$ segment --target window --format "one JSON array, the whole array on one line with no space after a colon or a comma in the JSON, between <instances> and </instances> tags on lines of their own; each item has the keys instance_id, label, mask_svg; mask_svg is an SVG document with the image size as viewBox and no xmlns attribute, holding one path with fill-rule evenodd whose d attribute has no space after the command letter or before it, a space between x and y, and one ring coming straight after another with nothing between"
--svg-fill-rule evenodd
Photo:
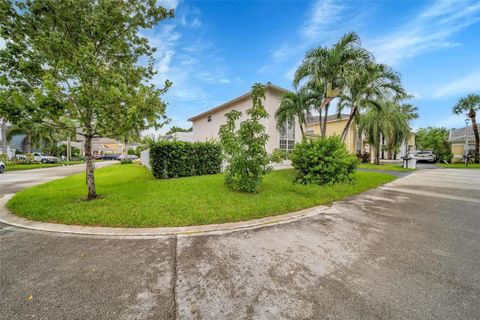
<instances>
[{"instance_id":1,"label":"window","mask_svg":"<svg viewBox=\"0 0 480 320\"><path fill-rule=\"evenodd\" d=\"M295 123L293 119L286 121L284 125L280 128L279 132L280 134L279 145L279 149L287 152L287 157L288 159L288 154L290 154L294 147L295 143Z\"/></svg>"},{"instance_id":2,"label":"window","mask_svg":"<svg viewBox=\"0 0 480 320\"><path fill-rule=\"evenodd\" d=\"M210 114L207 118L207 122L211 122L211 117Z\"/></svg>"}]
</instances>

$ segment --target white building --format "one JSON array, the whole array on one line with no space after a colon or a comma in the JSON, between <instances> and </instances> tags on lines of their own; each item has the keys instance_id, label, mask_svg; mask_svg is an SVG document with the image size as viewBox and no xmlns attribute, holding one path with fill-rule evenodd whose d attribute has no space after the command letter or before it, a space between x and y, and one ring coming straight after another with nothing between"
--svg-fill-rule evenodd
<instances>
[{"instance_id":1,"label":"white building","mask_svg":"<svg viewBox=\"0 0 480 320\"><path fill-rule=\"evenodd\" d=\"M247 93L195 116L189 119L192 123L193 128L192 137L193 141L217 141L220 126L226 123L226 119L225 114L233 110L242 111L242 116L239 121L239 123L247 118L246 110L252 107L251 92ZM265 108L269 115L269 118L263 120L263 124L269 137L266 147L267 152L270 153L275 149L292 150L295 142L300 142L302 137L297 120L293 123L283 126L287 129L280 132L277 128L277 123L275 119L275 113L280 105L280 99L281 95L290 91L267 82L266 89L266 96L264 102Z\"/></svg>"}]
</instances>

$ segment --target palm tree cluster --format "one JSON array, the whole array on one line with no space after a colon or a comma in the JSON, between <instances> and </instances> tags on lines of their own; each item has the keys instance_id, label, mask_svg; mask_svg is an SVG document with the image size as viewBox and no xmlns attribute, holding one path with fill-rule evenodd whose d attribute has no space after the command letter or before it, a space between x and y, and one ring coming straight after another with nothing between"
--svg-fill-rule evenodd
<instances>
[{"instance_id":1,"label":"palm tree cluster","mask_svg":"<svg viewBox=\"0 0 480 320\"><path fill-rule=\"evenodd\" d=\"M461 114L465 112L467 117L471 119L472 125L472 129L474 134L475 142L475 152L474 157L475 163L480 163L480 136L476 119L476 112L480 110L480 95L472 93L460 99L457 104L453 108L453 114ZM467 136L468 131L466 127L465 133Z\"/></svg>"},{"instance_id":2,"label":"palm tree cluster","mask_svg":"<svg viewBox=\"0 0 480 320\"><path fill-rule=\"evenodd\" d=\"M304 139L306 135L304 129L313 112L317 113L320 127L320 136L325 136L327 128L327 118L332 101L337 100L337 113L339 118L344 110L349 110L349 116L341 136L344 142L352 123L357 123L361 135L363 133L378 156L382 145L387 140L388 153L390 158L397 148L408 136L410 129L408 124L409 120L418 117L415 107L401 102L409 97L401 83L400 76L387 65L376 63L373 54L361 47L360 38L355 32L346 33L333 47L320 47L309 50L295 73L293 82L296 92L292 93L287 93L282 96L280 106L276 113L277 124L280 129L289 120L297 119Z\"/></svg>"}]
</instances>

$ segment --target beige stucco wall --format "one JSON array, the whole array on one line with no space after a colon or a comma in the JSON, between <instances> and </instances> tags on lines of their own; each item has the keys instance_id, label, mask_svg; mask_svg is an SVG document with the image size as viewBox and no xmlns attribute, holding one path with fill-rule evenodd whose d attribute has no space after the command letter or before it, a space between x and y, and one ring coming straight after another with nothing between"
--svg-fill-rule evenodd
<instances>
[{"instance_id":1,"label":"beige stucco wall","mask_svg":"<svg viewBox=\"0 0 480 320\"><path fill-rule=\"evenodd\" d=\"M252 107L251 97L249 96L233 103L227 107L217 111L215 111L192 121L193 131L193 141L218 141L218 133L221 125L226 124L226 119L225 114L233 110L241 111L243 115L237 124L237 128L240 122L246 119L246 110ZM262 122L266 129L266 132L270 137L266 146L267 152L271 153L275 149L279 149L279 132L276 127L275 113L279 106L280 102L279 100L282 92L276 90L271 88L267 88L266 97L264 103L265 108L269 115L269 119L264 119ZM299 143L301 140L301 133L299 128L298 121L295 122L295 140ZM211 121L207 122L208 116L211 116Z\"/></svg>"},{"instance_id":2,"label":"beige stucco wall","mask_svg":"<svg viewBox=\"0 0 480 320\"><path fill-rule=\"evenodd\" d=\"M327 122L326 135L330 136L336 135L340 137L347 123L347 119L335 120ZM356 124L352 123L349 130L345 141L348 151L352 153L356 153ZM312 130L315 135L320 135L320 126L318 123L316 124L307 125L307 131Z\"/></svg>"}]
</instances>

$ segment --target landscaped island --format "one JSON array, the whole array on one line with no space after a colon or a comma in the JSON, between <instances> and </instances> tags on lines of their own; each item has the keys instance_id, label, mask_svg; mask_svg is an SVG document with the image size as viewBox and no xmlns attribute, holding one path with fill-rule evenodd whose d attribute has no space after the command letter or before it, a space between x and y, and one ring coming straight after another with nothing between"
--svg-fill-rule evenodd
<instances>
[{"instance_id":1,"label":"landscaped island","mask_svg":"<svg viewBox=\"0 0 480 320\"><path fill-rule=\"evenodd\" d=\"M284 170L274 171L264 177L261 191L255 194L241 193L229 190L225 185L221 174L162 180L155 179L147 169L137 164L115 165L97 170L96 178L98 194L103 198L93 201L85 201L85 173L61 179L27 189L18 193L8 202L7 207L16 214L32 220L69 224L118 227L167 227L212 224L248 220L281 214L332 202L371 189L395 179L392 175L369 172L355 172L355 183L341 183L333 185L309 185L291 184L295 174L294 170Z\"/></svg>"}]
</instances>

